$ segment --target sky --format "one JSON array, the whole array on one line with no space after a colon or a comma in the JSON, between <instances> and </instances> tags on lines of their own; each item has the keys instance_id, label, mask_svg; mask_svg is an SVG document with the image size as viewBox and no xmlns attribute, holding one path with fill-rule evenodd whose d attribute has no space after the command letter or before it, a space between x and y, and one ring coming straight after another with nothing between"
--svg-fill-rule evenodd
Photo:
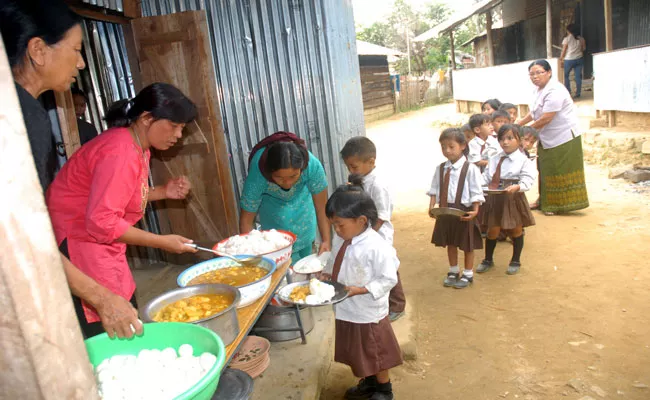
<instances>
[{"instance_id":1,"label":"sky","mask_svg":"<svg viewBox=\"0 0 650 400\"><path fill-rule=\"evenodd\" d=\"M365 27L370 25L375 22L385 20L385 17L390 14L395 0L352 0L352 3L354 11L355 25ZM446 4L451 10L456 11L470 6L474 3L473 0L407 0L406 2L411 4L416 9L421 9L425 4L438 1Z\"/></svg>"}]
</instances>

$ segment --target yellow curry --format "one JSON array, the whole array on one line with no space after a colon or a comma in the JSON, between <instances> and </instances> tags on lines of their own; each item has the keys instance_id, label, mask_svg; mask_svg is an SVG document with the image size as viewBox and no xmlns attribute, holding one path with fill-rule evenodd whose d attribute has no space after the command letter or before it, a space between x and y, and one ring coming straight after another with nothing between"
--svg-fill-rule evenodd
<instances>
[{"instance_id":1,"label":"yellow curry","mask_svg":"<svg viewBox=\"0 0 650 400\"><path fill-rule=\"evenodd\" d=\"M187 285L210 284L219 283L237 287L242 286L257 281L268 273L268 270L258 267L245 267L231 267L219 269L205 273L191 280Z\"/></svg>"},{"instance_id":2,"label":"yellow curry","mask_svg":"<svg viewBox=\"0 0 650 400\"><path fill-rule=\"evenodd\" d=\"M233 300L232 296L221 294L206 294L204 295L198 295L177 301L162 308L152 319L157 322L191 322L207 318L224 310L232 304Z\"/></svg>"}]
</instances>

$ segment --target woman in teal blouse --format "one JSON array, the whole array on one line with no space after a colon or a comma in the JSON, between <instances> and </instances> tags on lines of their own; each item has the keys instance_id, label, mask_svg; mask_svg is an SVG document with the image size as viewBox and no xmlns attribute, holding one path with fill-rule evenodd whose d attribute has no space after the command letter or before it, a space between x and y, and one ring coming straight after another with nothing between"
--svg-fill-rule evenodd
<instances>
[{"instance_id":1,"label":"woman in teal blouse","mask_svg":"<svg viewBox=\"0 0 650 400\"><path fill-rule=\"evenodd\" d=\"M262 229L280 229L292 232L298 237L293 247L292 261L296 262L312 253L312 246L316 237L316 227L318 227L322 241L318 252L330 251L331 245L330 223L325 214L325 206L328 198L327 179L321 162L305 148L304 142L291 133L279 132L265 139L254 148L250 159L248 175L246 179L241 200L240 233L249 233L253 228L255 216L259 214L259 220Z\"/></svg>"}]
</instances>

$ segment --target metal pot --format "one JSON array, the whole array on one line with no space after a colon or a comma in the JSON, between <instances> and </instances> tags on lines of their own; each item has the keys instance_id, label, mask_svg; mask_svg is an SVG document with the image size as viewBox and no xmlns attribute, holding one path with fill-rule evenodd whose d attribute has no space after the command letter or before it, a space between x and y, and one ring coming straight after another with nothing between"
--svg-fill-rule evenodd
<instances>
[{"instance_id":1,"label":"metal pot","mask_svg":"<svg viewBox=\"0 0 650 400\"><path fill-rule=\"evenodd\" d=\"M295 307L284 307L269 305L261 315L254 328L265 328L276 329L297 328L298 324L296 320ZM300 332L296 331L281 331L277 332L271 331L255 331L256 334L265 338L272 342L279 342L293 340L301 337ZM300 306L300 311L301 319L305 334L309 333L313 328L314 324L313 312L311 307Z\"/></svg>"},{"instance_id":2,"label":"metal pot","mask_svg":"<svg viewBox=\"0 0 650 400\"><path fill-rule=\"evenodd\" d=\"M237 307L241 297L238 288L223 284L201 284L172 290L164 293L150 301L142 310L142 319L146 322L157 322L152 319L159 310L168 305L183 299L198 295L211 294L222 294L231 296L233 300L232 304L224 310L207 318L191 322L209 329L218 334L226 346L233 342L240 330L237 315Z\"/></svg>"}]
</instances>

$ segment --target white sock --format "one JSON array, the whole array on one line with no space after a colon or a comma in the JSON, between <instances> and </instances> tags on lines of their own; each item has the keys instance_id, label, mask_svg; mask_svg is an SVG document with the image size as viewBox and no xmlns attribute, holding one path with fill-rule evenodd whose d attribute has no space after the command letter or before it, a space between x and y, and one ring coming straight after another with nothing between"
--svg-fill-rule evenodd
<instances>
[{"instance_id":1,"label":"white sock","mask_svg":"<svg viewBox=\"0 0 650 400\"><path fill-rule=\"evenodd\" d=\"M456 274L460 272L458 265L454 265L456 266L450 266L449 268L449 272L452 273L456 273Z\"/></svg>"},{"instance_id":2,"label":"white sock","mask_svg":"<svg viewBox=\"0 0 650 400\"><path fill-rule=\"evenodd\" d=\"M463 275L469 278L472 278L474 273L473 270L469 270L465 269L464 271L463 269Z\"/></svg>"}]
</instances>

